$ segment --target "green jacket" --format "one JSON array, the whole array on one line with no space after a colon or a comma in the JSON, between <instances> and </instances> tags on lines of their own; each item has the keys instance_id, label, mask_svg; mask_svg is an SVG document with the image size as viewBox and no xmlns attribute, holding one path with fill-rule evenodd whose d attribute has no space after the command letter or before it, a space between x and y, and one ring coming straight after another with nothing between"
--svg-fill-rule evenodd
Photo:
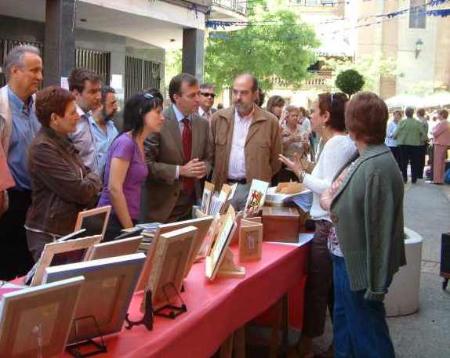
<instances>
[{"instance_id":1,"label":"green jacket","mask_svg":"<svg viewBox=\"0 0 450 358\"><path fill-rule=\"evenodd\" d=\"M403 145L420 146L424 144L427 139L427 130L422 122L412 117L400 121L395 132L394 133L394 137L397 141L397 145Z\"/></svg>"},{"instance_id":2,"label":"green jacket","mask_svg":"<svg viewBox=\"0 0 450 358\"><path fill-rule=\"evenodd\" d=\"M365 298L382 301L396 271L406 263L404 248L403 200L404 186L399 169L388 147L383 144L368 147L354 163L332 202L330 216L335 225L338 239L344 256L350 284L352 290L366 290Z\"/></svg>"}]
</instances>

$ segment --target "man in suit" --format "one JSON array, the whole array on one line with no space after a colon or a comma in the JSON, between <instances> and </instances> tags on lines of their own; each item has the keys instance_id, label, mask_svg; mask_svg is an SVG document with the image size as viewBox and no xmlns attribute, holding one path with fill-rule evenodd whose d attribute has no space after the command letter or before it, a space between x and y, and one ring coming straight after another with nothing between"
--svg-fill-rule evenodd
<instances>
[{"instance_id":1,"label":"man in suit","mask_svg":"<svg viewBox=\"0 0 450 358\"><path fill-rule=\"evenodd\" d=\"M171 79L169 86L169 94L172 105L164 111L165 122L160 132L151 135L145 142L146 157L149 164L149 175L146 187L147 194L144 200L144 217L146 221L169 222L184 220L191 217L192 207L202 195L202 180L209 171L209 123L198 116L199 98L199 85L197 79L191 75L182 73Z\"/></svg>"},{"instance_id":2,"label":"man in suit","mask_svg":"<svg viewBox=\"0 0 450 358\"><path fill-rule=\"evenodd\" d=\"M216 190L220 190L223 183L233 184L238 183L237 188L231 203L236 210L243 210L252 180L257 179L270 182L273 176L279 171L281 164L278 158L282 151L280 129L277 118L272 114L262 109L255 104L257 97L258 83L255 77L249 74L243 74L236 77L233 86L233 106L214 113L211 120L211 134L210 143L214 169L212 179Z\"/></svg>"},{"instance_id":3,"label":"man in suit","mask_svg":"<svg viewBox=\"0 0 450 358\"><path fill-rule=\"evenodd\" d=\"M214 103L214 99L216 95L215 92L215 86L209 83L204 83L200 85L200 102L198 110L198 115L209 122L211 118L212 114L217 110L212 107Z\"/></svg>"}]
</instances>

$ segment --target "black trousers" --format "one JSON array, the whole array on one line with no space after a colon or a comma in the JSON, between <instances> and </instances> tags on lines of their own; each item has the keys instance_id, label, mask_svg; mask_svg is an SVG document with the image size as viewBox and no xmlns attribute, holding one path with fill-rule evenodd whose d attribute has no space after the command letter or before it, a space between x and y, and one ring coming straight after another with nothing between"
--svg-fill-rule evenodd
<instances>
[{"instance_id":1,"label":"black trousers","mask_svg":"<svg viewBox=\"0 0 450 358\"><path fill-rule=\"evenodd\" d=\"M400 150L400 148L398 147L389 147L389 148L397 163L400 169L401 165Z\"/></svg>"},{"instance_id":2,"label":"black trousers","mask_svg":"<svg viewBox=\"0 0 450 358\"><path fill-rule=\"evenodd\" d=\"M9 208L0 219L0 279L5 280L11 280L18 276L25 275L30 269L34 263L31 255L28 249L25 228L24 228L27 211L31 203L31 191L8 190L9 202Z\"/></svg>"},{"instance_id":3,"label":"black trousers","mask_svg":"<svg viewBox=\"0 0 450 358\"><path fill-rule=\"evenodd\" d=\"M403 179L406 184L407 180L407 169L409 163L411 166L411 177L412 183L415 183L420 176L420 158L422 147L423 146L400 145L400 164L401 162L400 168L402 173Z\"/></svg>"},{"instance_id":4,"label":"black trousers","mask_svg":"<svg viewBox=\"0 0 450 358\"><path fill-rule=\"evenodd\" d=\"M419 170L419 174L418 178L421 179L423 179L423 174L425 166L425 162L427 151L428 145L422 145L424 146L420 146L419 162L420 164Z\"/></svg>"}]
</instances>

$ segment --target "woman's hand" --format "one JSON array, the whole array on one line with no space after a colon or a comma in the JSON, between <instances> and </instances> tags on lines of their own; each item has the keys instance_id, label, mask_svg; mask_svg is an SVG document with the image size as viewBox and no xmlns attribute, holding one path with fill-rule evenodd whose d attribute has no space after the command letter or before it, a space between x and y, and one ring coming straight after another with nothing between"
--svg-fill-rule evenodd
<instances>
[{"instance_id":1,"label":"woman's hand","mask_svg":"<svg viewBox=\"0 0 450 358\"><path fill-rule=\"evenodd\" d=\"M292 160L288 158L281 154L279 156L279 160L284 164L285 164L287 168L296 174L297 174L301 171L304 170L303 166L298 155L295 156L294 160Z\"/></svg>"}]
</instances>

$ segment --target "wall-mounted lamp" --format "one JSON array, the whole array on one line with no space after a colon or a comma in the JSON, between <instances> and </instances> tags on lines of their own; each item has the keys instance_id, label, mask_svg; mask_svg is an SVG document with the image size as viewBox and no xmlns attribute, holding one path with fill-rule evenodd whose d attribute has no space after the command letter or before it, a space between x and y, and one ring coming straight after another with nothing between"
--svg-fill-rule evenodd
<instances>
[{"instance_id":1,"label":"wall-mounted lamp","mask_svg":"<svg viewBox=\"0 0 450 358\"><path fill-rule=\"evenodd\" d=\"M415 58L417 59L419 55L423 48L423 41L420 39L418 39L415 44Z\"/></svg>"}]
</instances>

